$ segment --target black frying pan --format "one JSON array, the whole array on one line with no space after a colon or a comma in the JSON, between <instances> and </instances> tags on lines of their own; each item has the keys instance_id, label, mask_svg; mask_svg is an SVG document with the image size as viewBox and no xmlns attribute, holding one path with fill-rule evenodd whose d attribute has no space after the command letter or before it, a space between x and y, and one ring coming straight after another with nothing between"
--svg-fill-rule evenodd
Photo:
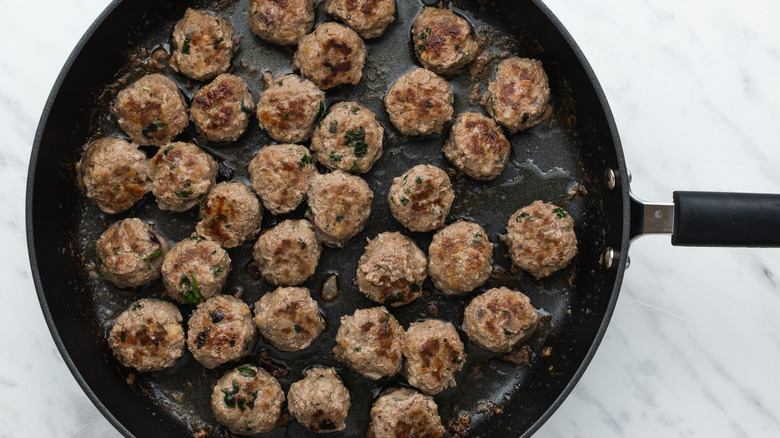
<instances>
[{"instance_id":1,"label":"black frying pan","mask_svg":"<svg viewBox=\"0 0 780 438\"><path fill-rule=\"evenodd\" d=\"M484 226L492 241L497 242L512 211L538 198L564 205L576 220L581 251L570 268L542 282L512 271L503 246L497 244L495 275L483 289L501 284L524 290L547 316L542 330L529 344L534 352L531 365L516 366L468 345L469 358L456 386L435 397L446 426L465 414L470 420L469 435L531 435L555 410L581 376L602 336L617 298L631 237L647 232L675 230L676 244L778 245L780 238L771 226L780 205L777 197L677 193L675 206L645 206L629 197L627 173L613 120L595 77L571 38L541 2L503 2L495 8L476 1L460 1L455 6L478 28L490 26L509 38L492 37L492 46L542 60L551 79L555 111L551 121L512 138L512 162L496 181L481 184L464 178L455 182L456 203L447 222L469 217ZM105 342L105 334L119 311L141 296L160 296L163 287L157 282L136 291L120 291L90 273L94 240L113 221L133 215L155 222L168 239L175 242L190 234L197 212L175 214L159 212L149 196L127 214L107 217L85 199L76 186L73 166L87 140L100 135L121 135L113 120L105 119L108 104L124 79L131 81L150 71L140 47L150 50L168 42L173 23L182 16L186 6L170 2L140 0L113 3L94 24L67 63L52 92L37 133L30 166L27 206L29 247L35 283L47 322L68 366L95 405L126 436L185 436L204 426L214 437L221 434L208 409L209 386L230 366L207 372L188 355L173 369L144 376L118 366ZM288 372L280 380L285 390L313 363L337 367L353 396L353 405L345 436L359 436L367 427L369 406L380 389L403 382L402 377L369 382L335 361L330 352L340 316L371 305L351 284L365 239L383 231L402 230L389 215L385 200L389 180L420 161L450 168L440 153L443 136L411 139L395 135L380 102L387 85L415 63L408 42L409 26L423 4L416 0L398 0L398 19L383 38L368 43L369 61L361 84L328 92L329 101L354 99L376 112L389 134L383 157L366 177L375 194L371 224L343 250L325 250L317 275L306 283L317 299L324 276L338 272L343 295L331 303L320 300L328 326L315 347L298 353L282 353L260 342L248 360L257 361L262 352L271 364ZM257 99L263 71L288 72L290 53L263 43L251 34L246 23L246 0L238 1L195 2L195 6L210 9L227 18L242 37L242 49L234 60L235 73L246 79ZM404 325L433 314L459 325L465 300L445 297L426 283L427 295L413 304L392 311ZM255 124L235 145L201 145L234 171L232 179L247 181L246 163L269 138ZM251 245L231 250L234 267L225 292L240 289L249 304L273 288L245 271L251 259ZM457 97L456 111L476 109L467 103L471 84L462 76L452 81ZM274 431L271 436L309 436L295 421ZM168 71L189 97L199 87ZM424 250L430 241L431 233L411 235ZM581 183L588 193L569 199L568 192ZM265 230L280 220L267 214L262 225ZM179 137L189 141L197 136L189 129ZM192 309L182 306L185 320Z\"/></svg>"}]
</instances>

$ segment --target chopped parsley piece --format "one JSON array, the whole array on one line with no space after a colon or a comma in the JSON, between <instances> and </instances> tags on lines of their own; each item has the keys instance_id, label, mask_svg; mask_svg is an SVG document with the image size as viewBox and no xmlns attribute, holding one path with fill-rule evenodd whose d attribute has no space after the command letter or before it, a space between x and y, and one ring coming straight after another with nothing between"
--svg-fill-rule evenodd
<instances>
[{"instance_id":1,"label":"chopped parsley piece","mask_svg":"<svg viewBox=\"0 0 780 438\"><path fill-rule=\"evenodd\" d=\"M167 124L159 120L155 120L148 125L142 129L142 135L147 138L153 138L150 134L162 129L166 129L168 126Z\"/></svg>"},{"instance_id":2,"label":"chopped parsley piece","mask_svg":"<svg viewBox=\"0 0 780 438\"><path fill-rule=\"evenodd\" d=\"M300 333L302 329L301 325L297 324L294 325L294 330L296 334L298 334Z\"/></svg>"},{"instance_id":3,"label":"chopped parsley piece","mask_svg":"<svg viewBox=\"0 0 780 438\"><path fill-rule=\"evenodd\" d=\"M412 193L412 189L408 187L404 187L404 190L407 194L411 194Z\"/></svg>"},{"instance_id":4,"label":"chopped parsley piece","mask_svg":"<svg viewBox=\"0 0 780 438\"><path fill-rule=\"evenodd\" d=\"M510 312L507 310L502 310L503 315L505 316L509 316Z\"/></svg>"},{"instance_id":5,"label":"chopped parsley piece","mask_svg":"<svg viewBox=\"0 0 780 438\"><path fill-rule=\"evenodd\" d=\"M524 113L522 114L521 123L525 124L528 120L530 116L530 114L528 113Z\"/></svg>"},{"instance_id":6,"label":"chopped parsley piece","mask_svg":"<svg viewBox=\"0 0 780 438\"><path fill-rule=\"evenodd\" d=\"M168 153L176 146L171 145L169 146L168 146L163 149L163 153L164 157L167 157Z\"/></svg>"},{"instance_id":7,"label":"chopped parsley piece","mask_svg":"<svg viewBox=\"0 0 780 438\"><path fill-rule=\"evenodd\" d=\"M410 201L409 199L404 197L405 198L401 198L401 202L402 206L407 206Z\"/></svg>"},{"instance_id":8,"label":"chopped parsley piece","mask_svg":"<svg viewBox=\"0 0 780 438\"><path fill-rule=\"evenodd\" d=\"M142 309L145 306L139 302L134 302L131 306L131 310L135 311L136 310Z\"/></svg>"},{"instance_id":9,"label":"chopped parsley piece","mask_svg":"<svg viewBox=\"0 0 780 438\"><path fill-rule=\"evenodd\" d=\"M298 238L299 246L300 244L301 249L306 249L307 245L305 241L300 238Z\"/></svg>"},{"instance_id":10,"label":"chopped parsley piece","mask_svg":"<svg viewBox=\"0 0 780 438\"><path fill-rule=\"evenodd\" d=\"M162 255L162 250L158 250L156 251L151 253L143 257L143 260L149 260L158 257Z\"/></svg>"},{"instance_id":11,"label":"chopped parsley piece","mask_svg":"<svg viewBox=\"0 0 780 438\"><path fill-rule=\"evenodd\" d=\"M249 365L243 365L236 368L240 375L244 377L249 377L247 378L256 377L257 375L257 370L258 369L253 366Z\"/></svg>"},{"instance_id":12,"label":"chopped parsley piece","mask_svg":"<svg viewBox=\"0 0 780 438\"><path fill-rule=\"evenodd\" d=\"M404 297L403 294L399 292L395 295L387 297L383 302L383 304L387 304L389 305L395 303L404 301Z\"/></svg>"},{"instance_id":13,"label":"chopped parsley piece","mask_svg":"<svg viewBox=\"0 0 780 438\"><path fill-rule=\"evenodd\" d=\"M252 114L253 110L252 110L251 106L246 106L242 100L240 108L242 112L249 115Z\"/></svg>"},{"instance_id":14,"label":"chopped parsley piece","mask_svg":"<svg viewBox=\"0 0 780 438\"><path fill-rule=\"evenodd\" d=\"M457 51L459 51L460 47L460 45L459 44L455 44L454 46L454 50Z\"/></svg>"},{"instance_id":15,"label":"chopped parsley piece","mask_svg":"<svg viewBox=\"0 0 780 438\"><path fill-rule=\"evenodd\" d=\"M309 165L313 163L312 157L308 154L304 154L300 160L300 169L302 169L307 165Z\"/></svg>"},{"instance_id":16,"label":"chopped parsley piece","mask_svg":"<svg viewBox=\"0 0 780 438\"><path fill-rule=\"evenodd\" d=\"M220 266L217 265L212 267L212 272L214 277L216 277L222 274L223 270L224 269Z\"/></svg>"},{"instance_id":17,"label":"chopped parsley piece","mask_svg":"<svg viewBox=\"0 0 780 438\"><path fill-rule=\"evenodd\" d=\"M361 346L356 346L358 347L354 347L354 351L357 352L361 352L362 348Z\"/></svg>"},{"instance_id":18,"label":"chopped parsley piece","mask_svg":"<svg viewBox=\"0 0 780 438\"><path fill-rule=\"evenodd\" d=\"M503 333L504 331L505 336L510 337L508 336L512 336L512 333L505 328L503 328Z\"/></svg>"},{"instance_id":19,"label":"chopped parsley piece","mask_svg":"<svg viewBox=\"0 0 780 438\"><path fill-rule=\"evenodd\" d=\"M257 390L249 393L248 392L247 396L251 396L251 400L246 397L242 398L238 403L239 403L239 407L242 411L244 409L243 405L246 404L246 405L249 409L253 409L258 394Z\"/></svg>"},{"instance_id":20,"label":"chopped parsley piece","mask_svg":"<svg viewBox=\"0 0 780 438\"><path fill-rule=\"evenodd\" d=\"M301 202L306 202L308 199L308 195L307 193L303 193L301 196Z\"/></svg>"},{"instance_id":21,"label":"chopped parsley piece","mask_svg":"<svg viewBox=\"0 0 780 438\"><path fill-rule=\"evenodd\" d=\"M525 212L523 212L516 218L516 222L521 222L523 218L530 216L529 213Z\"/></svg>"},{"instance_id":22,"label":"chopped parsley piece","mask_svg":"<svg viewBox=\"0 0 780 438\"><path fill-rule=\"evenodd\" d=\"M333 134L337 133L338 129L338 121L334 120L332 120L329 125L329 133Z\"/></svg>"},{"instance_id":23,"label":"chopped parsley piece","mask_svg":"<svg viewBox=\"0 0 780 438\"><path fill-rule=\"evenodd\" d=\"M553 208L553 213L555 213L559 219L562 219L566 217L567 215L566 211L559 207L554 209Z\"/></svg>"},{"instance_id":24,"label":"chopped parsley piece","mask_svg":"<svg viewBox=\"0 0 780 438\"><path fill-rule=\"evenodd\" d=\"M190 179L186 179L185 183L182 187L181 190L174 190L174 194L178 197L185 198L190 196L194 193L193 192L189 187L191 186L191 181Z\"/></svg>"},{"instance_id":25,"label":"chopped parsley piece","mask_svg":"<svg viewBox=\"0 0 780 438\"><path fill-rule=\"evenodd\" d=\"M433 103L429 101L427 101L425 105L427 109L428 108L431 108L433 105Z\"/></svg>"},{"instance_id":26,"label":"chopped parsley piece","mask_svg":"<svg viewBox=\"0 0 780 438\"><path fill-rule=\"evenodd\" d=\"M155 321L156 325L162 332L167 334L167 331L163 325L159 321Z\"/></svg>"},{"instance_id":27,"label":"chopped parsley piece","mask_svg":"<svg viewBox=\"0 0 780 438\"><path fill-rule=\"evenodd\" d=\"M179 289L183 289L182 296L189 304L197 304L204 300L204 298L201 292L196 276L193 273L191 276L186 273L182 273L178 285Z\"/></svg>"},{"instance_id":28,"label":"chopped parsley piece","mask_svg":"<svg viewBox=\"0 0 780 438\"><path fill-rule=\"evenodd\" d=\"M335 218L336 221L339 222L343 221L345 217L343 216L345 215L337 215Z\"/></svg>"},{"instance_id":29,"label":"chopped parsley piece","mask_svg":"<svg viewBox=\"0 0 780 438\"><path fill-rule=\"evenodd\" d=\"M331 161L338 162L342 160L342 156L341 155L337 155L334 151L331 151L329 154L329 158Z\"/></svg>"},{"instance_id":30,"label":"chopped parsley piece","mask_svg":"<svg viewBox=\"0 0 780 438\"><path fill-rule=\"evenodd\" d=\"M187 55L191 54L190 53L190 36L186 35L184 39L183 43L181 47L181 53Z\"/></svg>"},{"instance_id":31,"label":"chopped parsley piece","mask_svg":"<svg viewBox=\"0 0 780 438\"><path fill-rule=\"evenodd\" d=\"M472 240L472 244L479 244L483 241L481 239L485 236L480 233L478 233L474 235L474 239Z\"/></svg>"},{"instance_id":32,"label":"chopped parsley piece","mask_svg":"<svg viewBox=\"0 0 780 438\"><path fill-rule=\"evenodd\" d=\"M357 114L359 112L360 108L355 106L352 106L350 110L352 114Z\"/></svg>"},{"instance_id":33,"label":"chopped parsley piece","mask_svg":"<svg viewBox=\"0 0 780 438\"><path fill-rule=\"evenodd\" d=\"M459 353L454 351L453 350L452 357L452 363L459 363L461 362L461 358Z\"/></svg>"},{"instance_id":34,"label":"chopped parsley piece","mask_svg":"<svg viewBox=\"0 0 780 438\"><path fill-rule=\"evenodd\" d=\"M277 82L277 86L281 87L282 85L283 87L283 80L281 80Z\"/></svg>"},{"instance_id":35,"label":"chopped parsley piece","mask_svg":"<svg viewBox=\"0 0 780 438\"><path fill-rule=\"evenodd\" d=\"M315 117L315 120L319 121L323 115L325 110L325 108L324 101L320 101L319 104L319 108L317 113Z\"/></svg>"},{"instance_id":36,"label":"chopped parsley piece","mask_svg":"<svg viewBox=\"0 0 780 438\"><path fill-rule=\"evenodd\" d=\"M357 161L353 160L352 166L350 170L350 172L354 174L358 174L361 173L361 168Z\"/></svg>"},{"instance_id":37,"label":"chopped parsley piece","mask_svg":"<svg viewBox=\"0 0 780 438\"><path fill-rule=\"evenodd\" d=\"M324 120L330 112L332 110L329 108L323 112L318 122L318 129L319 127L320 129L322 120ZM322 108L324 108L324 104L322 104L321 109ZM322 103L322 101L320 102Z\"/></svg>"},{"instance_id":38,"label":"chopped parsley piece","mask_svg":"<svg viewBox=\"0 0 780 438\"><path fill-rule=\"evenodd\" d=\"M417 45L417 48L418 52L422 52L426 51L427 48L425 44L421 43Z\"/></svg>"},{"instance_id":39,"label":"chopped parsley piece","mask_svg":"<svg viewBox=\"0 0 780 438\"><path fill-rule=\"evenodd\" d=\"M239 392L239 388L237 380L233 378L232 385L232 391L227 391L229 390L223 388L222 391L224 395L224 402L227 407L231 409L235 408L236 404L236 396Z\"/></svg>"},{"instance_id":40,"label":"chopped parsley piece","mask_svg":"<svg viewBox=\"0 0 780 438\"><path fill-rule=\"evenodd\" d=\"M422 178L418 176L417 178L416 176L415 183L419 185L420 184L422 183Z\"/></svg>"}]
</instances>

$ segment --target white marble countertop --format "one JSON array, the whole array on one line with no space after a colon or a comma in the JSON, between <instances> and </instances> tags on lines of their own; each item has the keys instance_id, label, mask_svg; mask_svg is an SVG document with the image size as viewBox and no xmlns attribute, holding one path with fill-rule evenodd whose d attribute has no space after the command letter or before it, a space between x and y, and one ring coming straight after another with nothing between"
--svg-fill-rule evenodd
<instances>
[{"instance_id":1,"label":"white marble countertop","mask_svg":"<svg viewBox=\"0 0 780 438\"><path fill-rule=\"evenodd\" d=\"M780 290L780 249L697 249L672 247L668 237L645 237L631 246L631 259L617 307L603 343L578 386L536 436L545 437L757 437L780 435ZM570 31L589 60L607 95L623 141L627 163L633 174L633 191L644 199L670 202L673 190L780 192L780 3L774 0L704 1L547 0L548 5ZM8 283L2 288L0 380L0 436L110 437L119 436L81 391L61 359L44 322L34 290L26 253L24 206L27 164L37 123L52 84L75 43L109 0L2 2L6 18L0 32L4 44L0 45L0 186L7 188L0 193L0 217L1 275Z\"/></svg>"}]
</instances>

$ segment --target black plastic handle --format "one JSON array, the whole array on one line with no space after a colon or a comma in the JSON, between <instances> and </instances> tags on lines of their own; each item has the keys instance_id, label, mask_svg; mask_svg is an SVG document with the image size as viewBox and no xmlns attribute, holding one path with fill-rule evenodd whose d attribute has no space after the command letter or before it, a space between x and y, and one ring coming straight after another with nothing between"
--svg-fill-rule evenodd
<instances>
[{"instance_id":1,"label":"black plastic handle","mask_svg":"<svg viewBox=\"0 0 780 438\"><path fill-rule=\"evenodd\" d=\"M679 246L743 247L780 247L780 195L772 194L723 193L709 192L695 192L679 191L674 193L674 229L671 244Z\"/></svg>"}]
</instances>

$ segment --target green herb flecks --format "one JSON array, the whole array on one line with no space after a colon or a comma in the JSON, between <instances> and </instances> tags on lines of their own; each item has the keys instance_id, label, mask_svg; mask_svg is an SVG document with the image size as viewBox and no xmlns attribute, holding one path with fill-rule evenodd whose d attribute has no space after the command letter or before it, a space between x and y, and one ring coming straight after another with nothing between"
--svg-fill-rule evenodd
<instances>
[{"instance_id":1,"label":"green herb flecks","mask_svg":"<svg viewBox=\"0 0 780 438\"><path fill-rule=\"evenodd\" d=\"M319 119L317 127L320 128L321 128L321 124L324 119L328 116L331 110L331 108L327 108L322 114L320 119ZM324 108L324 102L323 104L321 100L321 108Z\"/></svg>"},{"instance_id":2,"label":"green herb flecks","mask_svg":"<svg viewBox=\"0 0 780 438\"><path fill-rule=\"evenodd\" d=\"M385 304L390 305L396 303L405 301L404 300L404 295L400 292L396 294L385 298L382 304Z\"/></svg>"},{"instance_id":3,"label":"green herb flecks","mask_svg":"<svg viewBox=\"0 0 780 438\"><path fill-rule=\"evenodd\" d=\"M184 39L183 43L181 47L181 53L187 55L191 54L190 53L190 36L186 35Z\"/></svg>"},{"instance_id":4,"label":"green herb flecks","mask_svg":"<svg viewBox=\"0 0 780 438\"><path fill-rule=\"evenodd\" d=\"M301 202L305 202L308 201L308 193L303 193L301 196Z\"/></svg>"},{"instance_id":5,"label":"green herb flecks","mask_svg":"<svg viewBox=\"0 0 780 438\"><path fill-rule=\"evenodd\" d=\"M407 206L410 201L409 199L404 197L403 199L402 197L400 203L401 201L402 206Z\"/></svg>"},{"instance_id":6,"label":"green herb flecks","mask_svg":"<svg viewBox=\"0 0 780 438\"><path fill-rule=\"evenodd\" d=\"M298 242L300 246L301 250L306 249L307 245L306 243L303 239L299 238L298 237Z\"/></svg>"},{"instance_id":7,"label":"green herb flecks","mask_svg":"<svg viewBox=\"0 0 780 438\"><path fill-rule=\"evenodd\" d=\"M220 44L224 41L224 38L220 37L215 39L214 42L213 46L214 50L216 50L218 49Z\"/></svg>"},{"instance_id":8,"label":"green herb flecks","mask_svg":"<svg viewBox=\"0 0 780 438\"><path fill-rule=\"evenodd\" d=\"M354 155L359 158L365 156L368 150L368 145L365 140L365 136L366 132L363 126L361 126L356 130L348 130L344 133L346 140L345 145L354 147Z\"/></svg>"},{"instance_id":9,"label":"green herb flecks","mask_svg":"<svg viewBox=\"0 0 780 438\"><path fill-rule=\"evenodd\" d=\"M143 308L145 306L139 302L134 302L131 306L131 310L135 311Z\"/></svg>"},{"instance_id":10,"label":"green herb flecks","mask_svg":"<svg viewBox=\"0 0 780 438\"><path fill-rule=\"evenodd\" d=\"M521 123L524 124L528 121L529 117L530 119L530 114L528 113L524 113L522 114Z\"/></svg>"},{"instance_id":11,"label":"green herb flecks","mask_svg":"<svg viewBox=\"0 0 780 438\"><path fill-rule=\"evenodd\" d=\"M345 217L343 216L345 215L337 215L335 218L336 221L339 222L343 221Z\"/></svg>"},{"instance_id":12,"label":"green herb flecks","mask_svg":"<svg viewBox=\"0 0 780 438\"><path fill-rule=\"evenodd\" d=\"M334 120L332 120L329 125L329 133L334 134L338 132L338 121Z\"/></svg>"},{"instance_id":13,"label":"green herb flecks","mask_svg":"<svg viewBox=\"0 0 780 438\"><path fill-rule=\"evenodd\" d=\"M341 155L337 155L334 151L331 151L328 156L330 160L334 162L338 162L342 160L342 156Z\"/></svg>"},{"instance_id":14,"label":"green herb flecks","mask_svg":"<svg viewBox=\"0 0 780 438\"><path fill-rule=\"evenodd\" d=\"M244 377L250 378L258 376L257 375L257 368L253 366L249 365L243 365L236 368L240 375Z\"/></svg>"},{"instance_id":15,"label":"green herb flecks","mask_svg":"<svg viewBox=\"0 0 780 438\"><path fill-rule=\"evenodd\" d=\"M362 347L360 346L356 346L358 347L354 347L354 351L356 352L360 352L362 351Z\"/></svg>"},{"instance_id":16,"label":"green herb flecks","mask_svg":"<svg viewBox=\"0 0 780 438\"><path fill-rule=\"evenodd\" d=\"M168 124L159 120L155 120L142 129L142 135L150 140L152 137L150 134L157 132L159 130L168 128Z\"/></svg>"},{"instance_id":17,"label":"green herb flecks","mask_svg":"<svg viewBox=\"0 0 780 438\"><path fill-rule=\"evenodd\" d=\"M216 265L212 267L212 272L214 277L216 277L222 274L223 270L222 266Z\"/></svg>"},{"instance_id":18,"label":"green herb flecks","mask_svg":"<svg viewBox=\"0 0 780 438\"><path fill-rule=\"evenodd\" d=\"M230 409L235 408L236 404L236 396L239 391L239 386L237 380L233 378L232 385L232 391L223 388L222 391L224 395L224 402L226 406Z\"/></svg>"},{"instance_id":19,"label":"green herb flecks","mask_svg":"<svg viewBox=\"0 0 780 438\"><path fill-rule=\"evenodd\" d=\"M504 331L505 336L509 337L512 336L512 333L508 330L505 328L503 328L503 333Z\"/></svg>"},{"instance_id":20,"label":"green herb flecks","mask_svg":"<svg viewBox=\"0 0 780 438\"><path fill-rule=\"evenodd\" d=\"M325 106L324 101L320 101L319 104L319 108L317 113L315 117L315 120L319 122L325 111Z\"/></svg>"},{"instance_id":21,"label":"green herb flecks","mask_svg":"<svg viewBox=\"0 0 780 438\"><path fill-rule=\"evenodd\" d=\"M528 214L530 213L524 212L517 216L516 221L517 223L522 222L522 219L531 215Z\"/></svg>"},{"instance_id":22,"label":"green herb flecks","mask_svg":"<svg viewBox=\"0 0 780 438\"><path fill-rule=\"evenodd\" d=\"M452 363L461 363L462 360L459 353L455 351L453 351L452 356Z\"/></svg>"},{"instance_id":23,"label":"green herb flecks","mask_svg":"<svg viewBox=\"0 0 780 438\"><path fill-rule=\"evenodd\" d=\"M357 114L359 112L360 108L356 106L352 106L350 110L352 114Z\"/></svg>"},{"instance_id":24,"label":"green herb flecks","mask_svg":"<svg viewBox=\"0 0 780 438\"><path fill-rule=\"evenodd\" d=\"M247 396L242 399L242 401L245 401L246 407L250 408L248 409L253 409L256 400L258 395L258 391L254 391L249 393L248 392ZM243 404L239 401L239 406L242 411L243 409Z\"/></svg>"},{"instance_id":25,"label":"green herb flecks","mask_svg":"<svg viewBox=\"0 0 780 438\"><path fill-rule=\"evenodd\" d=\"M161 250L157 250L157 251L150 253L143 257L143 260L148 260L153 259L162 255L163 251Z\"/></svg>"},{"instance_id":26,"label":"green herb flecks","mask_svg":"<svg viewBox=\"0 0 780 438\"><path fill-rule=\"evenodd\" d=\"M472 241L472 245L473 243L474 245L482 243L482 239L484 238L484 235L480 233L476 233Z\"/></svg>"},{"instance_id":27,"label":"green herb flecks","mask_svg":"<svg viewBox=\"0 0 780 438\"><path fill-rule=\"evenodd\" d=\"M297 324L294 325L294 330L296 334L298 334L300 333L302 329L301 325Z\"/></svg>"},{"instance_id":28,"label":"green herb flecks","mask_svg":"<svg viewBox=\"0 0 780 438\"><path fill-rule=\"evenodd\" d=\"M163 324L158 321L155 321L155 323L158 329L160 329L163 333L167 334L167 330L166 329L163 325Z\"/></svg>"},{"instance_id":29,"label":"green herb flecks","mask_svg":"<svg viewBox=\"0 0 780 438\"><path fill-rule=\"evenodd\" d=\"M176 146L171 145L169 146L168 146L163 149L163 153L164 157L167 157L168 153Z\"/></svg>"},{"instance_id":30,"label":"green herb flecks","mask_svg":"<svg viewBox=\"0 0 780 438\"><path fill-rule=\"evenodd\" d=\"M186 273L182 273L180 279L178 286L182 291L182 296L189 304L197 304L203 301L204 299L199 286L197 278L194 274L190 275Z\"/></svg>"},{"instance_id":31,"label":"green herb flecks","mask_svg":"<svg viewBox=\"0 0 780 438\"><path fill-rule=\"evenodd\" d=\"M420 184L421 184L423 180L422 179L422 178L418 176L417 178L416 176L415 183L419 185Z\"/></svg>"},{"instance_id":32,"label":"green herb flecks","mask_svg":"<svg viewBox=\"0 0 780 438\"><path fill-rule=\"evenodd\" d=\"M311 165L313 162L311 155L305 154L301 157L300 162L300 169L302 169L307 165Z\"/></svg>"},{"instance_id":33,"label":"green herb flecks","mask_svg":"<svg viewBox=\"0 0 780 438\"><path fill-rule=\"evenodd\" d=\"M240 105L240 108L242 112L248 115L251 115L253 111L253 109L250 104L250 106L245 105L243 101L242 101Z\"/></svg>"},{"instance_id":34,"label":"green herb flecks","mask_svg":"<svg viewBox=\"0 0 780 438\"><path fill-rule=\"evenodd\" d=\"M353 161L352 166L350 169L350 173L355 174L360 174L362 170L358 162L354 160Z\"/></svg>"},{"instance_id":35,"label":"green herb flecks","mask_svg":"<svg viewBox=\"0 0 780 438\"><path fill-rule=\"evenodd\" d=\"M567 215L566 211L559 207L554 209L553 208L553 213L555 213L559 219L562 219L566 217Z\"/></svg>"},{"instance_id":36,"label":"green herb flecks","mask_svg":"<svg viewBox=\"0 0 780 438\"><path fill-rule=\"evenodd\" d=\"M181 188L180 190L174 190L174 193L177 197L184 198L191 196L194 192L190 189L191 185L191 181L190 179L186 179L184 184Z\"/></svg>"}]
</instances>

